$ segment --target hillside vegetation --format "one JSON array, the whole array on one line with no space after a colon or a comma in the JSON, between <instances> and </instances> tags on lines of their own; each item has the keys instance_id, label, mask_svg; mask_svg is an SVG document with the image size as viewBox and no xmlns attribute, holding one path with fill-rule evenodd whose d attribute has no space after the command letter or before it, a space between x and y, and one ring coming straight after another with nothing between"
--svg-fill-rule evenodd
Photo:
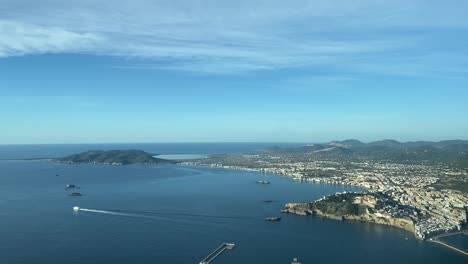
<instances>
[{"instance_id":1,"label":"hillside vegetation","mask_svg":"<svg viewBox=\"0 0 468 264\"><path fill-rule=\"evenodd\" d=\"M274 147L268 150L271 153L308 154L312 156L325 157L360 157L375 160L388 160L396 162L421 163L427 162L434 163L432 162L444 163L450 166L461 168L468 168L468 141L464 140L451 140L436 142L425 141L409 142L399 142L395 140L384 140L367 143L352 139L351 140L337 141L321 144L316 144L295 148L284 148Z\"/></svg>"},{"instance_id":2,"label":"hillside vegetation","mask_svg":"<svg viewBox=\"0 0 468 264\"><path fill-rule=\"evenodd\" d=\"M76 154L75 154L55 160L59 162L70 163L88 163L107 164L118 165L141 164L149 164L168 163L172 163L172 161L165 160L156 158L151 154L148 153L141 150L92 150Z\"/></svg>"}]
</instances>

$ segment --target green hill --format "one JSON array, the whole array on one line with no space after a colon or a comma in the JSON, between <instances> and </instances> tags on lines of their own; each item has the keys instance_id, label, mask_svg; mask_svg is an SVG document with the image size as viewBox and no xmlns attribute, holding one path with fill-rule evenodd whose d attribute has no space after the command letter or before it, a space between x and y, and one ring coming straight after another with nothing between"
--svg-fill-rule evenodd
<instances>
[{"instance_id":1,"label":"green hill","mask_svg":"<svg viewBox=\"0 0 468 264\"><path fill-rule=\"evenodd\" d=\"M72 155L57 159L56 161L66 163L88 163L105 164L118 165L141 164L150 164L171 163L175 163L172 161L155 158L152 154L139 150L91 150L88 151Z\"/></svg>"}]
</instances>

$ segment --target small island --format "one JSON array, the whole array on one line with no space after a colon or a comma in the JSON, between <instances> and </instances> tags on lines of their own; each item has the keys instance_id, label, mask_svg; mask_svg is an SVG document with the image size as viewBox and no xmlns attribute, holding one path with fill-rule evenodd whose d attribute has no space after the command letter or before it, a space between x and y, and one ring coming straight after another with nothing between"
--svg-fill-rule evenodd
<instances>
[{"instance_id":1,"label":"small island","mask_svg":"<svg viewBox=\"0 0 468 264\"><path fill-rule=\"evenodd\" d=\"M57 162L72 164L77 163L89 163L93 164L116 165L145 164L151 165L160 164L169 164L176 163L173 161L155 158L153 154L148 153L141 150L91 150L84 152L80 153L53 160Z\"/></svg>"}]
</instances>

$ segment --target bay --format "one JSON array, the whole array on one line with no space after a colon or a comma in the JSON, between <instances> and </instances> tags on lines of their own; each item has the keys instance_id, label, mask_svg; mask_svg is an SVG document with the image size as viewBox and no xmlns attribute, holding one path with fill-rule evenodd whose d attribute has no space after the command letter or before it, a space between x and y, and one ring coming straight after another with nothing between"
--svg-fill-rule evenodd
<instances>
[{"instance_id":1,"label":"bay","mask_svg":"<svg viewBox=\"0 0 468 264\"><path fill-rule=\"evenodd\" d=\"M23 161L5 160L0 163L0 263L16 264L29 263L197 263L223 242L231 242L237 244L235 248L222 254L214 263L290 263L293 257L298 257L302 263L466 263L466 257L433 243L418 241L409 232L391 227L365 223L334 220L279 214L285 203L309 201L337 192L358 190L356 188L334 185L303 183L279 176L254 172L174 165L154 166L135 165L127 166L113 166L82 164L62 164L45 161ZM75 214L72 209L75 205L86 209L107 211L114 214L81 211ZM173 151L172 154L210 153L202 147L189 152ZM281 222L268 222L263 219L272 216L282 216ZM80 190L65 190L65 184L77 184ZM82 197L67 196L74 191L82 192ZM269 180L271 185L256 184L257 180ZM263 200L273 200L269 204Z\"/></svg>"}]
</instances>

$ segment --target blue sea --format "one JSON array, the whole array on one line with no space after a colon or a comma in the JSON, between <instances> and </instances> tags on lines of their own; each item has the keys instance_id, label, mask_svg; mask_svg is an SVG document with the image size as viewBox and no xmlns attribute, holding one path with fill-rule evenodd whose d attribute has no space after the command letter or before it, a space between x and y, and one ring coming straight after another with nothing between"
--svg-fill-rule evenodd
<instances>
[{"instance_id":1,"label":"blue sea","mask_svg":"<svg viewBox=\"0 0 468 264\"><path fill-rule=\"evenodd\" d=\"M141 149L155 154L170 155L206 155L216 153L256 153L273 144L140 144L0 146L0 242L0 263L13 264L94 263L98 264L157 263L198 263L223 242L235 243L236 247L221 254L213 263L290 263L295 256L304 263L466 263L467 258L439 245L414 239L411 233L391 227L359 222L346 222L291 215L282 215L280 211L285 203L310 201L335 192L358 190L350 187L297 182L282 176L242 171L173 165L153 166L138 165L116 166L81 164L61 164L40 160L19 160L26 158L58 157L90 149ZM282 216L281 222L268 222L263 219L272 216ZM80 190L65 190L65 184L77 184ZM256 184L257 180L269 180L271 185ZM73 191L83 193L81 197L68 196ZM71 209L75 206L86 209L76 212ZM263 200L273 200L269 204Z\"/></svg>"}]
</instances>

